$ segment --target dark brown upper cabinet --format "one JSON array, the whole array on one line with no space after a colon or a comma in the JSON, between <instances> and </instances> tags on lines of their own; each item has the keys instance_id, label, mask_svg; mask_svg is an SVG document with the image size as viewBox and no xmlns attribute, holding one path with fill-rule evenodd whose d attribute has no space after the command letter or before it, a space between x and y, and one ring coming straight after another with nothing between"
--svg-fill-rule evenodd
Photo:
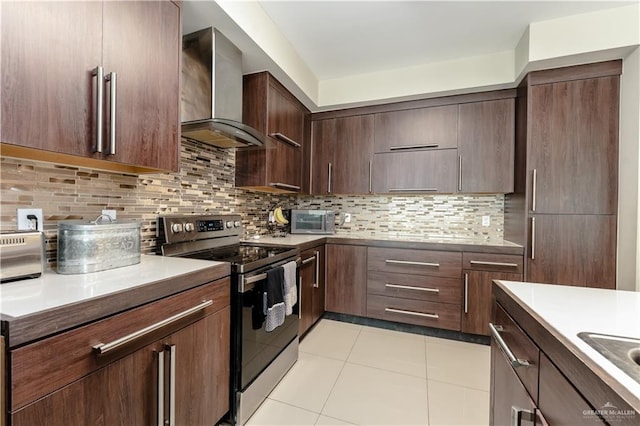
<instances>
[{"instance_id":1,"label":"dark brown upper cabinet","mask_svg":"<svg viewBox=\"0 0 640 426\"><path fill-rule=\"evenodd\" d=\"M364 194L372 192L372 166L374 121L373 114L314 121L312 127L312 193L320 195L327 194Z\"/></svg>"},{"instance_id":2,"label":"dark brown upper cabinet","mask_svg":"<svg viewBox=\"0 0 640 426\"><path fill-rule=\"evenodd\" d=\"M458 105L447 105L435 107L403 110L375 114L375 153L422 149L437 149L456 148L458 141L457 129Z\"/></svg>"},{"instance_id":3,"label":"dark brown upper cabinet","mask_svg":"<svg viewBox=\"0 0 640 426\"><path fill-rule=\"evenodd\" d=\"M179 89L181 38L180 7L172 2L105 2L56 3L42 2L2 2L1 59L3 66L1 91L1 141L4 155L105 169L138 172L165 170L177 171L179 162Z\"/></svg>"},{"instance_id":4,"label":"dark brown upper cabinet","mask_svg":"<svg viewBox=\"0 0 640 426\"><path fill-rule=\"evenodd\" d=\"M616 214L617 208L619 90L619 76L594 78L537 85L531 87L529 97L531 119L527 170L531 183L529 211L540 213L575 214Z\"/></svg>"},{"instance_id":5,"label":"dark brown upper cabinet","mask_svg":"<svg viewBox=\"0 0 640 426\"><path fill-rule=\"evenodd\" d=\"M307 138L305 134L305 121L310 119L308 110L267 71L244 76L243 87L243 122L265 135L266 146L260 147L239 148L236 152L236 186L271 192L299 193L308 191L303 186L303 166L305 147Z\"/></svg>"},{"instance_id":6,"label":"dark brown upper cabinet","mask_svg":"<svg viewBox=\"0 0 640 426\"><path fill-rule=\"evenodd\" d=\"M515 100L511 98L481 102L467 103L459 105L458 126L458 142L459 168L458 191L462 193L513 193L514 171L515 106Z\"/></svg>"}]
</instances>

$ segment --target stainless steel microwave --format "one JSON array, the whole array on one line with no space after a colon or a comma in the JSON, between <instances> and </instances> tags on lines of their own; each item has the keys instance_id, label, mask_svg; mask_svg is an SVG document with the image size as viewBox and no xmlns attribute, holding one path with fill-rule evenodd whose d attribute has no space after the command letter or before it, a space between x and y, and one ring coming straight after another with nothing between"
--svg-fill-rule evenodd
<instances>
[{"instance_id":1,"label":"stainless steel microwave","mask_svg":"<svg viewBox=\"0 0 640 426\"><path fill-rule=\"evenodd\" d=\"M290 217L291 229L291 234L335 234L335 214L333 211L325 210L304 210L292 209Z\"/></svg>"}]
</instances>

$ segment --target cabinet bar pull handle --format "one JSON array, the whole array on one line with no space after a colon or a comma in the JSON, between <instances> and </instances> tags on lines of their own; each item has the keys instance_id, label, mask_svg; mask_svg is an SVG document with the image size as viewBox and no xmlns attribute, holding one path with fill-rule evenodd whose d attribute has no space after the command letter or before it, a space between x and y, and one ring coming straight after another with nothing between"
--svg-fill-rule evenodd
<instances>
[{"instance_id":1,"label":"cabinet bar pull handle","mask_svg":"<svg viewBox=\"0 0 640 426\"><path fill-rule=\"evenodd\" d=\"M439 188L391 188L387 190L390 192L437 192Z\"/></svg>"},{"instance_id":2,"label":"cabinet bar pull handle","mask_svg":"<svg viewBox=\"0 0 640 426\"><path fill-rule=\"evenodd\" d=\"M103 152L103 113L104 91L103 87L104 73L102 66L98 66L92 71L92 76L96 76L96 124L95 135L96 143L94 152L101 153Z\"/></svg>"},{"instance_id":3,"label":"cabinet bar pull handle","mask_svg":"<svg viewBox=\"0 0 640 426\"><path fill-rule=\"evenodd\" d=\"M302 188L299 186L284 183L276 182L272 182L268 185L278 188L293 190L298 191Z\"/></svg>"},{"instance_id":4,"label":"cabinet bar pull handle","mask_svg":"<svg viewBox=\"0 0 640 426\"><path fill-rule=\"evenodd\" d=\"M306 265L307 264L314 261L315 260L315 256L311 256L313 257L310 257L306 259L302 260L302 265Z\"/></svg>"},{"instance_id":5,"label":"cabinet bar pull handle","mask_svg":"<svg viewBox=\"0 0 640 426\"><path fill-rule=\"evenodd\" d=\"M373 193L372 186L372 161L369 161L369 193Z\"/></svg>"},{"instance_id":6,"label":"cabinet bar pull handle","mask_svg":"<svg viewBox=\"0 0 640 426\"><path fill-rule=\"evenodd\" d=\"M391 308L385 308L385 312L397 313L407 315L423 317L437 319L439 318L438 314L425 313L417 312L402 310Z\"/></svg>"},{"instance_id":7,"label":"cabinet bar pull handle","mask_svg":"<svg viewBox=\"0 0 640 426\"><path fill-rule=\"evenodd\" d=\"M397 264L414 265L419 266L436 267L440 267L440 264L438 263L420 262L414 261L392 260L386 259L385 263Z\"/></svg>"},{"instance_id":8,"label":"cabinet bar pull handle","mask_svg":"<svg viewBox=\"0 0 640 426\"><path fill-rule=\"evenodd\" d=\"M465 314L468 313L468 273L465 273L464 276L464 312Z\"/></svg>"},{"instance_id":9,"label":"cabinet bar pull handle","mask_svg":"<svg viewBox=\"0 0 640 426\"><path fill-rule=\"evenodd\" d=\"M400 150L423 149L432 148L436 148L440 145L438 144L420 144L416 145L401 145L391 146L390 145L389 150L393 151Z\"/></svg>"},{"instance_id":10,"label":"cabinet bar pull handle","mask_svg":"<svg viewBox=\"0 0 640 426\"><path fill-rule=\"evenodd\" d=\"M104 355L115 349L131 342L152 332L181 319L199 311L200 311L213 304L213 300L207 300L198 305L158 322L108 343L99 343L93 346L94 351L99 355Z\"/></svg>"},{"instance_id":11,"label":"cabinet bar pull handle","mask_svg":"<svg viewBox=\"0 0 640 426\"><path fill-rule=\"evenodd\" d=\"M109 155L116 155L116 122L117 100L117 72L110 72L105 78L106 81L110 83L110 127L109 135L110 141Z\"/></svg>"},{"instance_id":12,"label":"cabinet bar pull handle","mask_svg":"<svg viewBox=\"0 0 640 426\"><path fill-rule=\"evenodd\" d=\"M301 148L302 145L294 140L279 132L275 132L277 133L270 133L269 136L279 140L297 148Z\"/></svg>"},{"instance_id":13,"label":"cabinet bar pull handle","mask_svg":"<svg viewBox=\"0 0 640 426\"><path fill-rule=\"evenodd\" d=\"M535 234L536 236L535 229L535 217L532 217L531 220L531 260L535 260Z\"/></svg>"},{"instance_id":14,"label":"cabinet bar pull handle","mask_svg":"<svg viewBox=\"0 0 640 426\"><path fill-rule=\"evenodd\" d=\"M385 287L392 288L402 289L413 290L429 292L438 293L440 292L440 290L436 288L427 288L412 286L400 285L388 283L385 283Z\"/></svg>"},{"instance_id":15,"label":"cabinet bar pull handle","mask_svg":"<svg viewBox=\"0 0 640 426\"><path fill-rule=\"evenodd\" d=\"M532 178L532 200L531 211L535 213L536 207L536 198L537 178L537 169L533 169Z\"/></svg>"},{"instance_id":16,"label":"cabinet bar pull handle","mask_svg":"<svg viewBox=\"0 0 640 426\"><path fill-rule=\"evenodd\" d=\"M459 154L458 159L459 159L458 170L458 191L462 191L462 158Z\"/></svg>"},{"instance_id":17,"label":"cabinet bar pull handle","mask_svg":"<svg viewBox=\"0 0 640 426\"><path fill-rule=\"evenodd\" d=\"M496 262L482 261L478 261L472 260L471 259L470 264L475 265L497 266L510 267L517 268L519 264L513 263Z\"/></svg>"},{"instance_id":18,"label":"cabinet bar pull handle","mask_svg":"<svg viewBox=\"0 0 640 426\"><path fill-rule=\"evenodd\" d=\"M164 352L154 352L154 355L158 357L157 364L158 371L157 372L157 391L156 395L157 401L157 417L156 426L164 426L164 363Z\"/></svg>"},{"instance_id":19,"label":"cabinet bar pull handle","mask_svg":"<svg viewBox=\"0 0 640 426\"><path fill-rule=\"evenodd\" d=\"M319 288L319 251L315 251L315 257L316 261L315 268L315 278L313 286L315 288Z\"/></svg>"},{"instance_id":20,"label":"cabinet bar pull handle","mask_svg":"<svg viewBox=\"0 0 640 426\"><path fill-rule=\"evenodd\" d=\"M327 192L330 193L332 192L332 164L330 161L328 164L328 179Z\"/></svg>"},{"instance_id":21,"label":"cabinet bar pull handle","mask_svg":"<svg viewBox=\"0 0 640 426\"><path fill-rule=\"evenodd\" d=\"M176 385L176 345L165 345L165 350L169 352L170 359L169 378L169 426L175 426L176 422L175 416L176 404L176 393L175 389Z\"/></svg>"},{"instance_id":22,"label":"cabinet bar pull handle","mask_svg":"<svg viewBox=\"0 0 640 426\"><path fill-rule=\"evenodd\" d=\"M526 360L517 359L505 342L499 332L503 330L502 326L489 323L490 332L497 342L502 351L503 351L509 360L510 364L515 368L522 367L529 367L530 363Z\"/></svg>"},{"instance_id":23,"label":"cabinet bar pull handle","mask_svg":"<svg viewBox=\"0 0 640 426\"><path fill-rule=\"evenodd\" d=\"M299 285L300 291L299 289L298 306L298 318L301 319L302 319L302 290L303 278L301 275L299 278Z\"/></svg>"},{"instance_id":24,"label":"cabinet bar pull handle","mask_svg":"<svg viewBox=\"0 0 640 426\"><path fill-rule=\"evenodd\" d=\"M521 421L529 422L533 424L535 422L536 416L534 412L526 410L513 406L511 408L511 420L512 426L521 426Z\"/></svg>"}]
</instances>

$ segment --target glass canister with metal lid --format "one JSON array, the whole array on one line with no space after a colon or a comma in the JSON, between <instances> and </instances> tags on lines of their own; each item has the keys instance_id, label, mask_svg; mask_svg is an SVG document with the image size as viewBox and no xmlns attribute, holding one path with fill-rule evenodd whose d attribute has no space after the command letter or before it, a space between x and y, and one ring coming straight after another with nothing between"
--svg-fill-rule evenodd
<instances>
[{"instance_id":1,"label":"glass canister with metal lid","mask_svg":"<svg viewBox=\"0 0 640 426\"><path fill-rule=\"evenodd\" d=\"M58 222L57 243L57 272L61 274L80 274L100 271L132 265L140 262L140 223L136 221L114 221L108 216L102 215L93 221L81 220L74 220L62 221Z\"/></svg>"}]
</instances>

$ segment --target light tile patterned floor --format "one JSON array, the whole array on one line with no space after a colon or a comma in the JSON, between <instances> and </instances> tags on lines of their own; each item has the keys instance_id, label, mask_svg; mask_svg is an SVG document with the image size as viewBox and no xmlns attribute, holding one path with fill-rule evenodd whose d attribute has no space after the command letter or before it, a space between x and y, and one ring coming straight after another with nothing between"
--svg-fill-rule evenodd
<instances>
[{"instance_id":1,"label":"light tile patterned floor","mask_svg":"<svg viewBox=\"0 0 640 426\"><path fill-rule=\"evenodd\" d=\"M488 425L489 419L490 347L322 319L301 342L299 360L292 368L249 421L248 426L287 425L473 425Z\"/></svg>"}]
</instances>

